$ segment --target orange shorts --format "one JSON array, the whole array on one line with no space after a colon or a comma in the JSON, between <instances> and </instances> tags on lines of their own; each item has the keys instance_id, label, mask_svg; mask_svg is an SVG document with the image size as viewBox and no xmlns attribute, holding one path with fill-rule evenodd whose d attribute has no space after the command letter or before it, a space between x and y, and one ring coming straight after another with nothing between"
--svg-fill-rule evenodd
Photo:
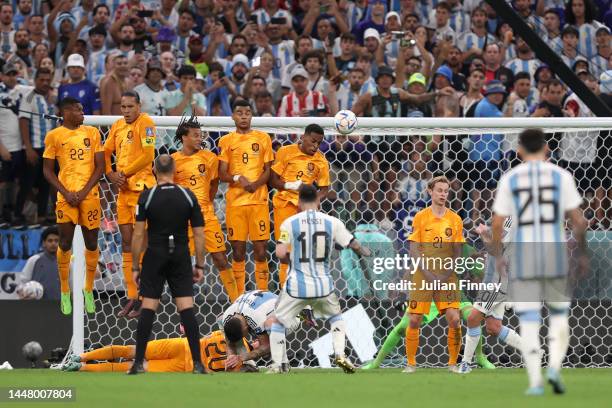
<instances>
[{"instance_id":1,"label":"orange shorts","mask_svg":"<svg viewBox=\"0 0 612 408\"><path fill-rule=\"evenodd\" d=\"M269 230L270 219L268 206L265 204L252 205L229 207L226 210L226 221L229 241L246 241L248 237L252 241L269 240L270 228Z\"/></svg>"},{"instance_id":2,"label":"orange shorts","mask_svg":"<svg viewBox=\"0 0 612 408\"><path fill-rule=\"evenodd\" d=\"M419 314L429 314L432 300L441 314L447 309L452 308L459 309L460 305L460 299L461 295L459 290L440 290L432 291L418 290L411 293L408 308L408 313Z\"/></svg>"},{"instance_id":3,"label":"orange shorts","mask_svg":"<svg viewBox=\"0 0 612 408\"><path fill-rule=\"evenodd\" d=\"M222 252L226 251L225 238L220 223L214 213L212 215L208 214L204 214L205 224L204 228L205 242L205 248L207 252L212 253ZM193 256L195 252L195 247L193 239L193 232L190 226L189 231L189 244L190 252Z\"/></svg>"},{"instance_id":4,"label":"orange shorts","mask_svg":"<svg viewBox=\"0 0 612 408\"><path fill-rule=\"evenodd\" d=\"M285 220L290 217L298 213L298 208L291 203L287 203L286 207L274 207L273 215L274 223L274 239L278 241L280 234L280 227Z\"/></svg>"},{"instance_id":5,"label":"orange shorts","mask_svg":"<svg viewBox=\"0 0 612 408\"><path fill-rule=\"evenodd\" d=\"M147 372L180 372L191 371L186 363L186 359L191 362L191 355L188 351L188 345L186 346L187 340L183 338L173 338L169 339L161 339L148 342L145 357L147 361L146 368Z\"/></svg>"},{"instance_id":6,"label":"orange shorts","mask_svg":"<svg viewBox=\"0 0 612 408\"><path fill-rule=\"evenodd\" d=\"M118 195L117 202L117 211L118 225L135 224L135 212L139 197L142 192L135 191L131 191L128 190L124 191L120 191Z\"/></svg>"},{"instance_id":7,"label":"orange shorts","mask_svg":"<svg viewBox=\"0 0 612 408\"><path fill-rule=\"evenodd\" d=\"M91 230L99 228L102 214L100 200L97 190L95 193L90 195L80 203L78 207L72 207L63 199L57 201L56 206L56 219L58 224L65 223L71 223L80 225L85 228Z\"/></svg>"}]
</instances>

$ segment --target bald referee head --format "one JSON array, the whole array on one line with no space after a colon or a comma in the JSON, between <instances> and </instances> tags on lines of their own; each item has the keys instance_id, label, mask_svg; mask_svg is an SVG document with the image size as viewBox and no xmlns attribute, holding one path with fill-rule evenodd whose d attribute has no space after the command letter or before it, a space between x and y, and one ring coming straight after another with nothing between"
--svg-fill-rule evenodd
<instances>
[{"instance_id":1,"label":"bald referee head","mask_svg":"<svg viewBox=\"0 0 612 408\"><path fill-rule=\"evenodd\" d=\"M175 168L175 164L174 160L170 155L166 154L161 154L155 159L154 164L154 172L157 178L158 185L161 182L168 182L168 178L170 179L169 181L172 182L174 177ZM160 176L164 180L160 182Z\"/></svg>"}]
</instances>

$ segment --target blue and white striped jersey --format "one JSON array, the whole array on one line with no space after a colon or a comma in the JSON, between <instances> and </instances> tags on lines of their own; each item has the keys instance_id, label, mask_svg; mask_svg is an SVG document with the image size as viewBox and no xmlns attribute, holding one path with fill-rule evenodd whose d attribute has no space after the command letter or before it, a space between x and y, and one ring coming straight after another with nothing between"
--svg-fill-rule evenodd
<instances>
[{"instance_id":1,"label":"blue and white striped jersey","mask_svg":"<svg viewBox=\"0 0 612 408\"><path fill-rule=\"evenodd\" d=\"M583 201L577 189L575 181L571 173L552 163L540 161L530 161L517 166L501 177L493 209L494 214L512 218L514 223L510 241L515 244L510 261L514 275L520 279L564 276L567 272L567 255L565 248L566 237L564 226L566 212L579 207ZM526 246L521 243L547 243Z\"/></svg>"},{"instance_id":2,"label":"blue and white striped jersey","mask_svg":"<svg viewBox=\"0 0 612 408\"><path fill-rule=\"evenodd\" d=\"M264 324L267 318L273 313L278 297L277 295L267 291L253 290L245 293L238 297L224 313L220 322L221 328L229 319L238 314L243 316L246 320L250 333L254 335L259 335L265 332Z\"/></svg>"},{"instance_id":3,"label":"blue and white striped jersey","mask_svg":"<svg viewBox=\"0 0 612 408\"><path fill-rule=\"evenodd\" d=\"M524 60L520 58L514 58L506 63L505 67L511 70L515 76L517 74L520 72L526 72L530 74L532 85L535 86L536 82L534 77L536 69L542 64L540 60L534 58L532 59Z\"/></svg>"},{"instance_id":4,"label":"blue and white striped jersey","mask_svg":"<svg viewBox=\"0 0 612 408\"><path fill-rule=\"evenodd\" d=\"M579 32L579 39L577 47L577 50L579 54L587 59L591 59L593 57L597 54L597 50L595 38L596 37L595 33L598 28L603 26L602 24L594 20L591 24L587 23L583 24L577 28Z\"/></svg>"},{"instance_id":5,"label":"blue and white striped jersey","mask_svg":"<svg viewBox=\"0 0 612 408\"><path fill-rule=\"evenodd\" d=\"M286 292L291 296L297 298L316 298L328 296L334 290L334 284L330 266L331 252L335 243L345 249L353 239L353 236L339 219L315 210L307 210L290 217L283 222L280 228L279 242L290 246L290 265L285 286Z\"/></svg>"},{"instance_id":6,"label":"blue and white striped jersey","mask_svg":"<svg viewBox=\"0 0 612 408\"><path fill-rule=\"evenodd\" d=\"M47 100L44 95L38 94L33 90L25 95L21 102L19 117L29 120L29 132L31 145L35 149L39 149L44 148L44 140L48 132L58 125L53 121L42 117L43 114L54 115L54 105Z\"/></svg>"}]
</instances>

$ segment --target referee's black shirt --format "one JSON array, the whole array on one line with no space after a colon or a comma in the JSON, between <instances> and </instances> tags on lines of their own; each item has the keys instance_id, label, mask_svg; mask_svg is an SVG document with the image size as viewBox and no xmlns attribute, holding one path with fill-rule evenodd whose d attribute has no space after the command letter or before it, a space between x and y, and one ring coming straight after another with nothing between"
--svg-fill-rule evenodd
<instances>
[{"instance_id":1,"label":"referee's black shirt","mask_svg":"<svg viewBox=\"0 0 612 408\"><path fill-rule=\"evenodd\" d=\"M195 196L189 189L173 184L167 184L157 185L152 188L141 193L136 210L136 221L147 221L148 246L167 246L170 234L174 237L174 242L177 247L188 245L188 227L204 227L204 221L200 207Z\"/></svg>"}]
</instances>

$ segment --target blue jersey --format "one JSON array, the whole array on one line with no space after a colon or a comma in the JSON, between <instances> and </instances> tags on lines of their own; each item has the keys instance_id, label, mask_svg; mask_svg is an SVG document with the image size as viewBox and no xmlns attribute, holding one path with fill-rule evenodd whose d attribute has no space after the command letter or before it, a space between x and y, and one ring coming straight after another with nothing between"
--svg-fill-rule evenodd
<instances>
[{"instance_id":1,"label":"blue jersey","mask_svg":"<svg viewBox=\"0 0 612 408\"><path fill-rule=\"evenodd\" d=\"M83 106L84 115L93 115L95 110L100 111L101 109L101 105L100 101L99 88L94 84L88 80L84 80L77 83L61 85L58 91L58 103L66 97L71 97L77 99Z\"/></svg>"}]
</instances>

